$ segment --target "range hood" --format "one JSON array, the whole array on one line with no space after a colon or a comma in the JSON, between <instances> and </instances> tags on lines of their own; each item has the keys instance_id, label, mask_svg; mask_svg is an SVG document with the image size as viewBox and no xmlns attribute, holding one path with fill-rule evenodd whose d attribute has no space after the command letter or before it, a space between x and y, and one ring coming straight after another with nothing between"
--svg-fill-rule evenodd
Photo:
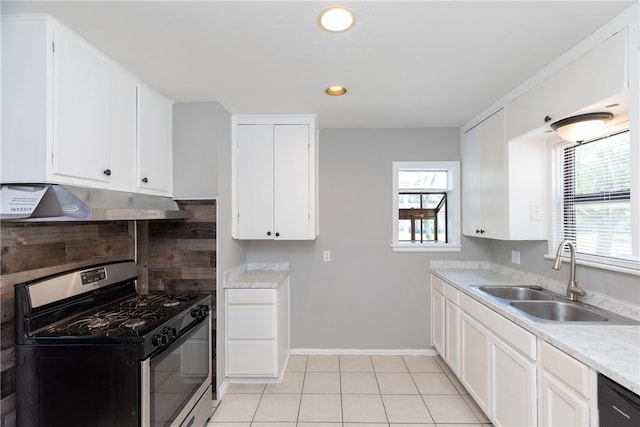
<instances>
[{"instance_id":1,"label":"range hood","mask_svg":"<svg viewBox=\"0 0 640 427\"><path fill-rule=\"evenodd\" d=\"M0 190L0 201L1 205L0 220L41 221L93 221L171 219L182 219L188 217L188 213L180 209L175 201L169 197L165 197L117 191L56 184L3 184Z\"/></svg>"}]
</instances>

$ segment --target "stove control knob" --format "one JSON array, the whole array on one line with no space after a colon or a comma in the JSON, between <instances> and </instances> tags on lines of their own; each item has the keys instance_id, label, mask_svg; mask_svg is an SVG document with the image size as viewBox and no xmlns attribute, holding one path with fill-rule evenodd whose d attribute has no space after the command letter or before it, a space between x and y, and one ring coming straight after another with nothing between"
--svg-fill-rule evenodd
<instances>
[{"instance_id":1,"label":"stove control knob","mask_svg":"<svg viewBox=\"0 0 640 427\"><path fill-rule=\"evenodd\" d=\"M197 319L199 319L203 318L208 314L209 310L208 306L204 305L199 305L191 310L191 316Z\"/></svg>"},{"instance_id":2,"label":"stove control knob","mask_svg":"<svg viewBox=\"0 0 640 427\"><path fill-rule=\"evenodd\" d=\"M152 337L152 344L157 347L163 347L167 345L169 340L167 336L164 334L157 334Z\"/></svg>"},{"instance_id":3,"label":"stove control knob","mask_svg":"<svg viewBox=\"0 0 640 427\"><path fill-rule=\"evenodd\" d=\"M177 332L176 328L170 327L164 328L163 335L166 335L169 340L173 339L177 337Z\"/></svg>"}]
</instances>

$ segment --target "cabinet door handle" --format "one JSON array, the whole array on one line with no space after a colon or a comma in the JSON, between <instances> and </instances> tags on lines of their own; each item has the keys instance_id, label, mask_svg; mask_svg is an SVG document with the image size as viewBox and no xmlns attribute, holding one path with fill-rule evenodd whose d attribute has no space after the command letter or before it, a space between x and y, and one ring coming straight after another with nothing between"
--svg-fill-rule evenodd
<instances>
[{"instance_id":1,"label":"cabinet door handle","mask_svg":"<svg viewBox=\"0 0 640 427\"><path fill-rule=\"evenodd\" d=\"M267 236L271 236L272 233L269 231L267 232Z\"/></svg>"},{"instance_id":2,"label":"cabinet door handle","mask_svg":"<svg viewBox=\"0 0 640 427\"><path fill-rule=\"evenodd\" d=\"M280 233L278 232L276 232L275 236L278 237L280 236Z\"/></svg>"},{"instance_id":3,"label":"cabinet door handle","mask_svg":"<svg viewBox=\"0 0 640 427\"><path fill-rule=\"evenodd\" d=\"M482 234L486 231L482 229L477 229L475 230L476 234Z\"/></svg>"},{"instance_id":4,"label":"cabinet door handle","mask_svg":"<svg viewBox=\"0 0 640 427\"><path fill-rule=\"evenodd\" d=\"M148 183L148 179L147 177L143 177L141 181L144 183Z\"/></svg>"},{"instance_id":5,"label":"cabinet door handle","mask_svg":"<svg viewBox=\"0 0 640 427\"><path fill-rule=\"evenodd\" d=\"M103 172L104 175L109 176L111 175L111 170L109 169L105 169Z\"/></svg>"}]
</instances>

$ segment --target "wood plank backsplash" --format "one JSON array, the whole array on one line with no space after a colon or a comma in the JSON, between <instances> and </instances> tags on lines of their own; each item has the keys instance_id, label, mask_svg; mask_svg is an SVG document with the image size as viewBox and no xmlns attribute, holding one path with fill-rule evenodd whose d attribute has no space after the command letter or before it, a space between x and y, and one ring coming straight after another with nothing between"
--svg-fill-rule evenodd
<instances>
[{"instance_id":1,"label":"wood plank backsplash","mask_svg":"<svg viewBox=\"0 0 640 427\"><path fill-rule=\"evenodd\" d=\"M179 205L190 213L187 220L86 222L1 222L0 227L0 318L1 322L0 339L0 427L15 425L15 410L14 309L13 285L60 272L106 262L135 259L137 251L139 273L138 286L140 292L157 291L211 293L215 308L216 270L216 201L203 201L180 201Z\"/></svg>"}]
</instances>

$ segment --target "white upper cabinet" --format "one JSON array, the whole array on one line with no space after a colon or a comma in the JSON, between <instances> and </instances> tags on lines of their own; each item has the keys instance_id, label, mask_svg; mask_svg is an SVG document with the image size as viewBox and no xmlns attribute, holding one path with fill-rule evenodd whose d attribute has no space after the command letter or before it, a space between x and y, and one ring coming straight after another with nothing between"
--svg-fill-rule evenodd
<instances>
[{"instance_id":1,"label":"white upper cabinet","mask_svg":"<svg viewBox=\"0 0 640 427\"><path fill-rule=\"evenodd\" d=\"M2 29L2 166L0 178L2 182L59 183L127 191L136 191L167 195L171 194L171 102L161 97L149 88L144 90L140 100L137 99L138 86L145 87L140 81L106 56L60 24L44 15L3 16ZM136 142L138 142L138 163L140 174L148 174L148 185L136 185Z\"/></svg>"},{"instance_id":2,"label":"white upper cabinet","mask_svg":"<svg viewBox=\"0 0 640 427\"><path fill-rule=\"evenodd\" d=\"M72 181L76 180L108 183L111 175L110 142L110 66L98 52L71 33L55 26L53 36L53 124L53 157L52 173L57 176L68 177Z\"/></svg>"},{"instance_id":3,"label":"white upper cabinet","mask_svg":"<svg viewBox=\"0 0 640 427\"><path fill-rule=\"evenodd\" d=\"M502 108L462 135L461 144L462 174L462 219L464 235L504 240L545 240L548 232L546 213L548 204L546 187L547 181L546 145L515 141L506 142L504 134L505 122L504 110Z\"/></svg>"},{"instance_id":4,"label":"white upper cabinet","mask_svg":"<svg viewBox=\"0 0 640 427\"><path fill-rule=\"evenodd\" d=\"M137 117L137 94L138 80L125 70L114 66L111 73L111 139L110 143L111 153L111 188L126 191L132 191L135 177L136 163Z\"/></svg>"},{"instance_id":5,"label":"white upper cabinet","mask_svg":"<svg viewBox=\"0 0 640 427\"><path fill-rule=\"evenodd\" d=\"M507 187L506 146L504 138L504 111L501 109L463 135L461 146L462 167L463 215L463 234L470 236L477 236L495 238L503 238L505 234L504 224L507 219Z\"/></svg>"},{"instance_id":6,"label":"white upper cabinet","mask_svg":"<svg viewBox=\"0 0 640 427\"><path fill-rule=\"evenodd\" d=\"M511 139L557 121L585 107L628 90L627 29L622 29L601 43L510 102L508 106L507 139Z\"/></svg>"},{"instance_id":7,"label":"white upper cabinet","mask_svg":"<svg viewBox=\"0 0 640 427\"><path fill-rule=\"evenodd\" d=\"M315 122L315 115L303 116L233 116L233 237L240 239L269 240L313 240L317 235L316 139Z\"/></svg>"},{"instance_id":8,"label":"white upper cabinet","mask_svg":"<svg viewBox=\"0 0 640 427\"><path fill-rule=\"evenodd\" d=\"M136 191L153 194L164 195L171 195L173 179L172 170L172 102L144 84L138 86L138 130Z\"/></svg>"}]
</instances>

